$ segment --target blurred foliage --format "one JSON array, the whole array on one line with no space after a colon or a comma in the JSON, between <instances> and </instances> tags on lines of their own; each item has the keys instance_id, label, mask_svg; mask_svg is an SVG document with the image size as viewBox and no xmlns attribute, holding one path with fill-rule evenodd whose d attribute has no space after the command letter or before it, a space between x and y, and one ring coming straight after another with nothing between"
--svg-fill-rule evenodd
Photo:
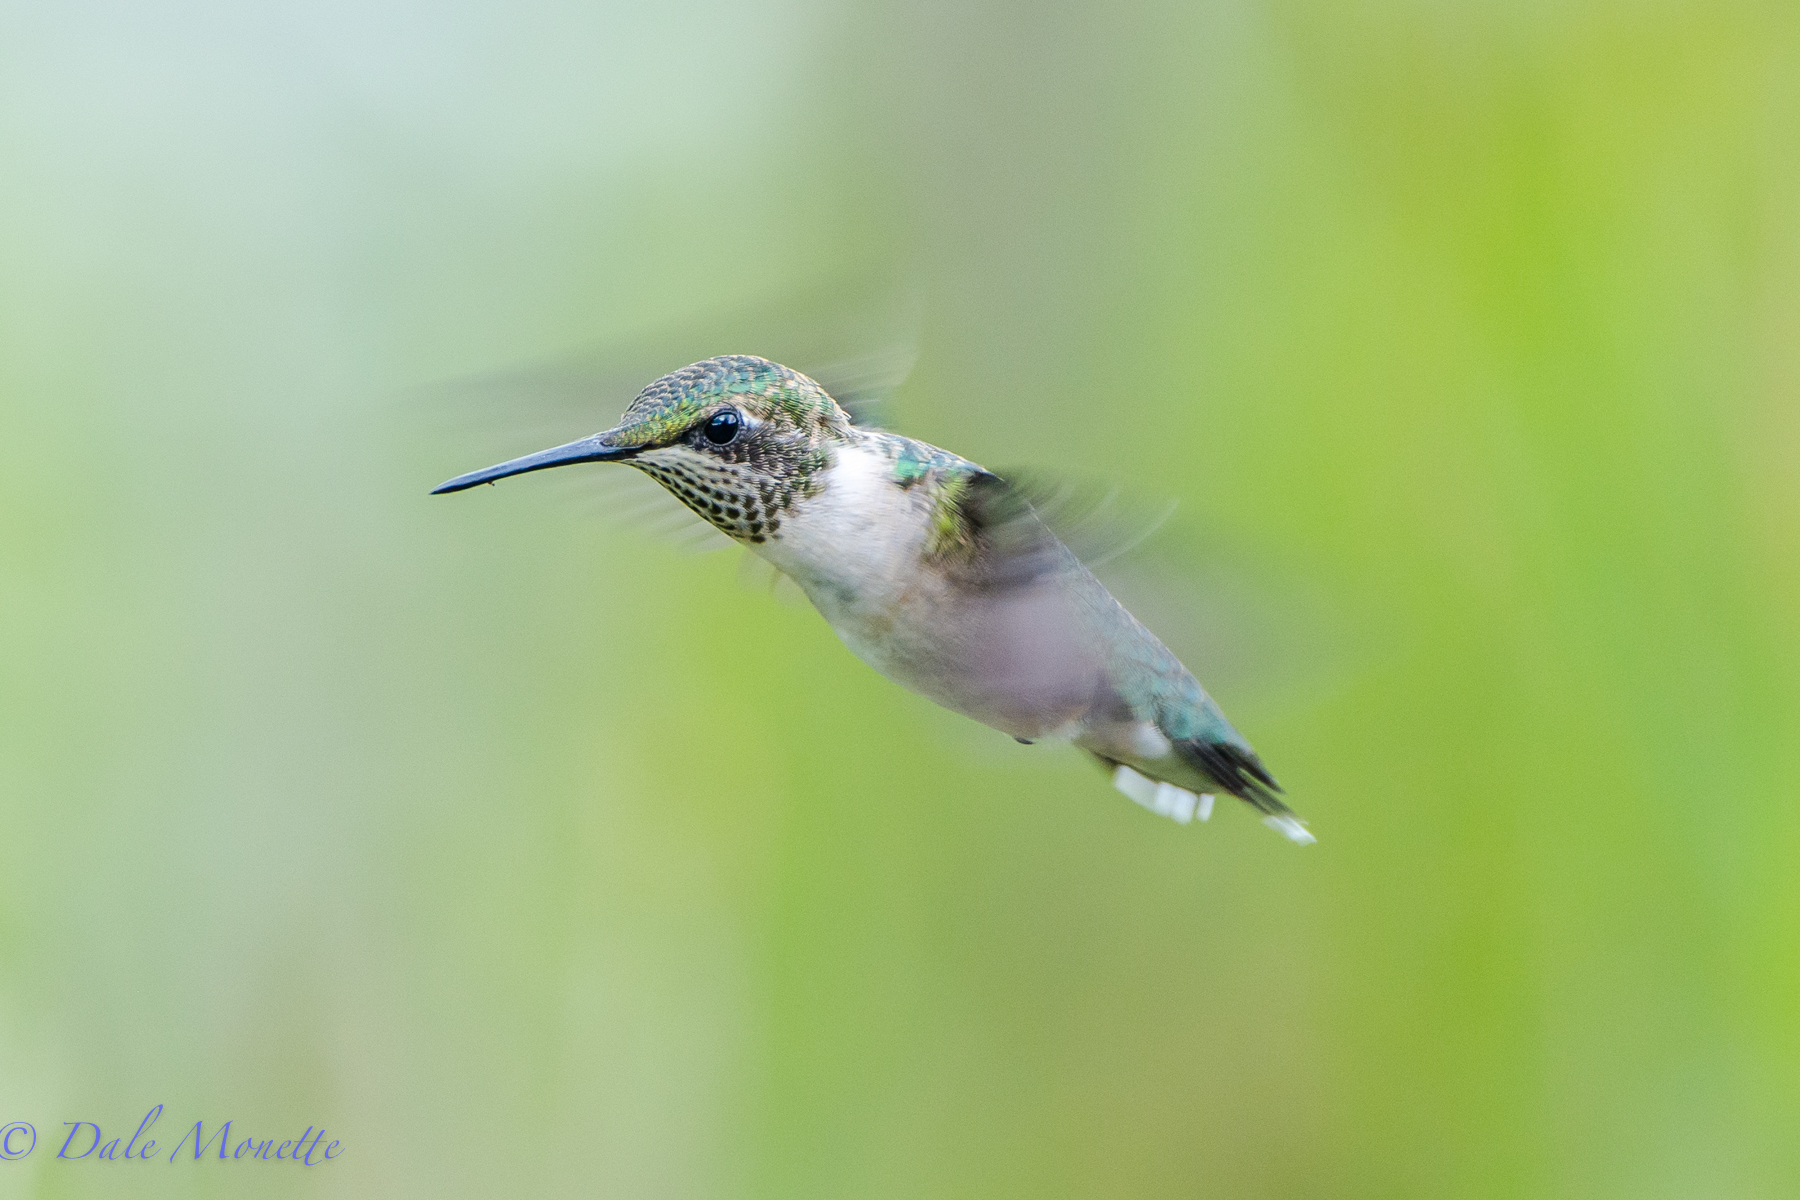
<instances>
[{"instance_id":1,"label":"blurred foliage","mask_svg":"<svg viewBox=\"0 0 1800 1200\"><path fill-rule=\"evenodd\" d=\"M230 5L169 1L0 7L0 1098L43 1144L0 1170L0 1196L1263 1197L1784 1197L1799 1191L1800 810L1800 10L1778 3L1283 1L1055 8L933 5ZM1152 623L1204 674L1322 838L1299 851L1233 810L1181 829L1129 805L1073 754L1017 746L894 688L851 659L816 616L738 587L733 553L686 557L577 501L600 471L428 499L443 477L605 427L647 376L715 352L768 352L863 311L873 341L909 325L918 366L893 405L901 427L985 462L1074 467L1182 501L1156 564L1202 564ZM346 1155L328 1167L56 1163L61 1121L129 1127L156 1102L172 1121L329 1128Z\"/></svg>"}]
</instances>

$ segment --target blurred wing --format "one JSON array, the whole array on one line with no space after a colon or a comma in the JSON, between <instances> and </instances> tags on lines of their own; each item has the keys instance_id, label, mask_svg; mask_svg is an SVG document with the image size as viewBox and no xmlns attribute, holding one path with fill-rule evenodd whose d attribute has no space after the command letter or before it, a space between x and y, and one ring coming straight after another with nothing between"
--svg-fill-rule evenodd
<instances>
[{"instance_id":1,"label":"blurred wing","mask_svg":"<svg viewBox=\"0 0 1800 1200\"><path fill-rule=\"evenodd\" d=\"M796 364L788 364L810 376L826 390L850 416L853 423L870 428L883 428L887 425L893 395L909 375L916 360L916 352L910 345L897 344L854 358L809 367Z\"/></svg>"},{"instance_id":2,"label":"blurred wing","mask_svg":"<svg viewBox=\"0 0 1800 1200\"><path fill-rule=\"evenodd\" d=\"M1142 546L1166 524L1178 506L1173 499L1157 505L1130 498L1118 486L1030 469L983 474L970 484L966 508L969 521L987 537L993 555L1021 560L1011 571L1041 569L1043 555L1052 552L1046 534L1091 569L1121 558Z\"/></svg>"},{"instance_id":3,"label":"blurred wing","mask_svg":"<svg viewBox=\"0 0 1800 1200\"><path fill-rule=\"evenodd\" d=\"M415 400L477 433L485 421L491 432L520 435L523 442L542 434L561 441L609 427L644 386L680 366L725 353L754 353L814 377L860 420L888 399L912 369L917 306L906 290L884 280L844 279L786 296L766 298L738 310L694 315L637 337L612 339L534 363L525 363L416 389Z\"/></svg>"},{"instance_id":4,"label":"blurred wing","mask_svg":"<svg viewBox=\"0 0 1800 1200\"><path fill-rule=\"evenodd\" d=\"M988 475L971 482L961 508L986 548L985 576L996 584L1018 585L1040 577L1063 548L1094 571L1109 591L1177 654L1214 694L1234 700L1248 693L1315 695L1350 666L1349 634L1320 587L1247 544L1177 519L1175 501L1145 501L1114 485L1027 468Z\"/></svg>"}]
</instances>

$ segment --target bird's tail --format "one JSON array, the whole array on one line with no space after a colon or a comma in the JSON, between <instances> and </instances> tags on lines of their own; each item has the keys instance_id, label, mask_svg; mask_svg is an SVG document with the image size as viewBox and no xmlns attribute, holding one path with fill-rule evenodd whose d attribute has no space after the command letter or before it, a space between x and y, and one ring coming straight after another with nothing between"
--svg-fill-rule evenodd
<instances>
[{"instance_id":1,"label":"bird's tail","mask_svg":"<svg viewBox=\"0 0 1800 1200\"><path fill-rule=\"evenodd\" d=\"M1262 823L1297 844L1312 844L1316 839L1277 794L1282 789L1258 758L1245 744L1194 738L1173 743L1178 754L1222 791L1241 799L1263 814ZM1152 778L1098 751L1089 751L1113 776L1114 787L1139 804L1185 825L1190 819L1207 820L1212 811L1212 795L1196 795L1184 788Z\"/></svg>"},{"instance_id":2,"label":"bird's tail","mask_svg":"<svg viewBox=\"0 0 1800 1200\"><path fill-rule=\"evenodd\" d=\"M1306 844L1316 840L1278 794L1283 790L1255 753L1245 743L1200 737L1178 741L1173 746L1182 758L1216 782L1221 789L1251 805L1263 814L1263 823L1296 843Z\"/></svg>"},{"instance_id":3,"label":"bird's tail","mask_svg":"<svg viewBox=\"0 0 1800 1200\"><path fill-rule=\"evenodd\" d=\"M1247 747L1232 742L1194 738L1173 743L1175 750L1186 761L1216 782L1222 790L1245 801L1267 816L1292 816L1292 811L1278 796L1283 790L1254 752Z\"/></svg>"}]
</instances>

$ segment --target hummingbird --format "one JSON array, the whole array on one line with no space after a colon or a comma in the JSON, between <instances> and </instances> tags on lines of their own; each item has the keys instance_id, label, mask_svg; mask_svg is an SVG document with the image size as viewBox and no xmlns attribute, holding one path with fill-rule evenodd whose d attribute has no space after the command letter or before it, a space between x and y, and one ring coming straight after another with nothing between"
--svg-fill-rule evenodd
<instances>
[{"instance_id":1,"label":"hummingbird","mask_svg":"<svg viewBox=\"0 0 1800 1200\"><path fill-rule=\"evenodd\" d=\"M1281 788L1249 744L1179 659L1119 602L1047 524L1027 487L929 443L859 424L813 378L763 358L733 354L695 363L649 383L609 430L448 480L432 494L451 493L527 472L584 463L624 463L651 476L693 512L792 579L854 655L889 679L943 706L1023 741L1070 741L1111 771L1114 787L1141 806L1182 823L1210 818L1215 793L1234 795L1262 815L1263 822L1298 844L1315 840L1280 797Z\"/></svg>"}]
</instances>

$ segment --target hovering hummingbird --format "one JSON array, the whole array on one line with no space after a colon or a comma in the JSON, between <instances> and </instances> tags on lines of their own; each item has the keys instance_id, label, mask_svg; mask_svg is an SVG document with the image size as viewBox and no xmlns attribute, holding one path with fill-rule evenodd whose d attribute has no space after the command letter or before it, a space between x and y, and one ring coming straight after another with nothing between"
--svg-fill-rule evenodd
<instances>
[{"instance_id":1,"label":"hovering hummingbird","mask_svg":"<svg viewBox=\"0 0 1800 1200\"><path fill-rule=\"evenodd\" d=\"M858 425L814 379L759 357L725 356L696 363L650 383L611 430L448 480L434 494L458 491L513 475L576 463L625 462L653 477L695 513L793 579L854 654L894 682L1028 744L1041 739L1072 741L1112 771L1114 786L1135 802L1182 823L1210 817L1214 791L1236 796L1263 814L1263 822L1299 844L1315 840L1279 797L1280 787L1247 742L1172 652L1126 610L1048 527L1024 488L950 452L910 438Z\"/></svg>"}]
</instances>

